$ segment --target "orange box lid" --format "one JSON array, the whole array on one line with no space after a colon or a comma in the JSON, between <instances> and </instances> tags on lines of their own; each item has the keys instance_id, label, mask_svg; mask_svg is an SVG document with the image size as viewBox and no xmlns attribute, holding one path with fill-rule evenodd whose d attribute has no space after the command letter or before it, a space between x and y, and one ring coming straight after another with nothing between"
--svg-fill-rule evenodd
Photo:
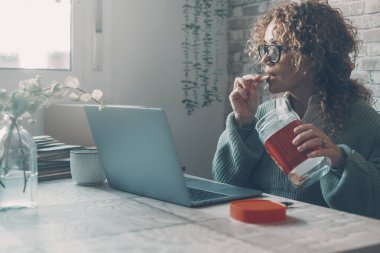
<instances>
[{"instance_id":1,"label":"orange box lid","mask_svg":"<svg viewBox=\"0 0 380 253\"><path fill-rule=\"evenodd\" d=\"M230 216L235 219L243 222L250 223L267 223L278 222L286 220L286 205L268 200L256 199L251 199L247 200L242 200L234 201L230 203Z\"/></svg>"}]
</instances>

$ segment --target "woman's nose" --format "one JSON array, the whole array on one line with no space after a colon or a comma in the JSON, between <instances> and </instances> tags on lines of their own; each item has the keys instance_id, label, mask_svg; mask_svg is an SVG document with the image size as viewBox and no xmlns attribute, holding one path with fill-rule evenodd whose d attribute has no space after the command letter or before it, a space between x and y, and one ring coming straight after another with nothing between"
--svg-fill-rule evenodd
<instances>
[{"instance_id":1,"label":"woman's nose","mask_svg":"<svg viewBox=\"0 0 380 253\"><path fill-rule=\"evenodd\" d=\"M265 53L263 57L261 59L261 63L266 65L270 65L271 63L270 59L269 58L267 53Z\"/></svg>"}]
</instances>

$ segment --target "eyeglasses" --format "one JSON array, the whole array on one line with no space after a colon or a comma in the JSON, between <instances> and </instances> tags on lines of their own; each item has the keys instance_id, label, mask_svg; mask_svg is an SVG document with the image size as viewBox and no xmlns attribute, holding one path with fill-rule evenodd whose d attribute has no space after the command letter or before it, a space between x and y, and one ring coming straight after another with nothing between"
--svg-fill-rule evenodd
<instances>
[{"instance_id":1,"label":"eyeglasses","mask_svg":"<svg viewBox=\"0 0 380 253\"><path fill-rule=\"evenodd\" d=\"M279 45L267 45L263 44L265 45L259 45L258 48L260 59L264 58L264 57L266 54L268 58L271 63L278 63L281 57L281 52L286 49L288 49L288 47Z\"/></svg>"}]
</instances>

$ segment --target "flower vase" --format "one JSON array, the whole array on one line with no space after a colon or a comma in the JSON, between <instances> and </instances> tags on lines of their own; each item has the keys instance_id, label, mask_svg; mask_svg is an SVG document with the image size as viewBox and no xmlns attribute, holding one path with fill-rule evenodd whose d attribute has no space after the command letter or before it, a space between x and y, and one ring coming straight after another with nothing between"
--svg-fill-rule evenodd
<instances>
[{"instance_id":1,"label":"flower vase","mask_svg":"<svg viewBox=\"0 0 380 253\"><path fill-rule=\"evenodd\" d=\"M0 210L29 207L36 207L37 203L37 186L38 182L37 161L37 150L36 145L32 136L22 125L22 120L19 118L15 118L11 115L5 115L0 132Z\"/></svg>"}]
</instances>

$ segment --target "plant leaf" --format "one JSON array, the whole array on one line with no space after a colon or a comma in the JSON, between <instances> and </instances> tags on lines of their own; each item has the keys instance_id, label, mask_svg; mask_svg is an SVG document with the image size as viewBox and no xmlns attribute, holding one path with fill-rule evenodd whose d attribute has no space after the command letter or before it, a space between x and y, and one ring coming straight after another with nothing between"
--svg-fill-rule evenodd
<instances>
[{"instance_id":1,"label":"plant leaf","mask_svg":"<svg viewBox=\"0 0 380 253\"><path fill-rule=\"evenodd\" d=\"M75 101L79 101L80 98L79 95L78 95L75 93L71 93L68 97L70 100Z\"/></svg>"}]
</instances>

